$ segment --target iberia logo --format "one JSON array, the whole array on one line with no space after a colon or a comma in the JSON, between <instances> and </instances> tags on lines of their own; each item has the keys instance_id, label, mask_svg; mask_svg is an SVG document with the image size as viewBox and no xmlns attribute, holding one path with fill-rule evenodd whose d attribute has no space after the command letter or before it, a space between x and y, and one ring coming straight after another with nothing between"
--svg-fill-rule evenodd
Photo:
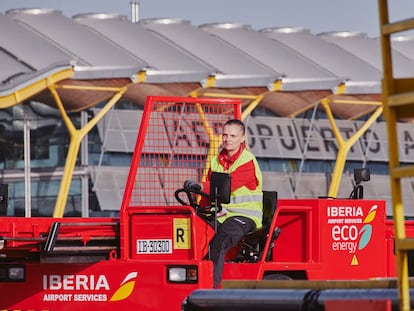
<instances>
[{"instance_id":1,"label":"iberia logo","mask_svg":"<svg viewBox=\"0 0 414 311\"><path fill-rule=\"evenodd\" d=\"M130 272L121 283L118 288L110 298L108 297L108 293L112 291L106 275L102 274L44 274L42 277L42 281L43 295L42 300L45 302L96 302L121 301L128 298L132 293L135 287L136 280L138 273L136 272Z\"/></svg>"},{"instance_id":2,"label":"iberia logo","mask_svg":"<svg viewBox=\"0 0 414 311\"><path fill-rule=\"evenodd\" d=\"M376 216L377 209L378 205L373 205L366 216L363 221L364 226L360 229L359 234L358 251L363 249L368 245L372 235L372 230L373 228L372 223L374 220ZM351 265L358 265L359 263L356 254L354 254L351 263Z\"/></svg>"},{"instance_id":3,"label":"iberia logo","mask_svg":"<svg viewBox=\"0 0 414 311\"><path fill-rule=\"evenodd\" d=\"M112 296L109 301L120 301L128 298L132 293L134 289L135 285L135 280L137 276L137 272L130 272L124 279L121 283L120 286Z\"/></svg>"}]
</instances>

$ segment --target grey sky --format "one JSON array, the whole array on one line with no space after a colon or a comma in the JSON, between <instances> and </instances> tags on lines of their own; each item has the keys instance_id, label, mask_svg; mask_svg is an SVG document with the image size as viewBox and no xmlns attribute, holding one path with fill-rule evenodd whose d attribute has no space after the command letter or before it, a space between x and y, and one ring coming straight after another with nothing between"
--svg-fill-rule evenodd
<instances>
[{"instance_id":1,"label":"grey sky","mask_svg":"<svg viewBox=\"0 0 414 311\"><path fill-rule=\"evenodd\" d=\"M379 33L378 0L257 0L140 0L140 19L157 18L181 18L189 20L192 24L197 25L208 23L227 22L236 22L250 25L257 30L267 27L301 26L308 29L313 33L336 31L352 31L363 32L372 37L377 37ZM0 0L0 12L4 12L10 9L27 8L50 8L59 10L68 17L81 13L99 13L104 12L119 13L131 17L131 9L130 0ZM414 0L389 0L391 21L414 17Z\"/></svg>"}]
</instances>

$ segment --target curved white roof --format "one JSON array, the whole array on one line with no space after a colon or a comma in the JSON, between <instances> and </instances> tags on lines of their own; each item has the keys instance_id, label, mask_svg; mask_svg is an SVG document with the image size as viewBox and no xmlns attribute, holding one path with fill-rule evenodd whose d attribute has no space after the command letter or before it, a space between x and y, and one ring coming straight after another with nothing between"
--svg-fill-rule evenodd
<instances>
[{"instance_id":1,"label":"curved white roof","mask_svg":"<svg viewBox=\"0 0 414 311\"><path fill-rule=\"evenodd\" d=\"M59 11L48 9L14 9L0 15L0 27L7 30L0 33L1 44L0 55L0 95L9 93L47 75L65 68L73 68L73 81L101 81L101 84L124 85L140 72L145 73L145 82L148 88L134 86L128 93L128 98L143 97L161 89L157 86L168 84L168 88L159 92L163 95L176 88L178 94L186 94L198 87L205 86L210 76L215 76L213 88L268 88L276 81L282 81L282 91L315 91L322 90L333 91L339 83L345 82L347 94L381 94L381 67L379 41L359 33L335 32L316 35L301 27L271 27L256 31L248 25L235 23L211 24L196 26L183 19L150 19L132 23L126 16L110 13L91 13L79 14L71 18L65 16ZM414 71L413 42L407 41L397 43L394 58L395 72L401 76L410 74ZM73 98L75 109L81 109L97 103L100 97L87 104Z\"/></svg>"}]
</instances>

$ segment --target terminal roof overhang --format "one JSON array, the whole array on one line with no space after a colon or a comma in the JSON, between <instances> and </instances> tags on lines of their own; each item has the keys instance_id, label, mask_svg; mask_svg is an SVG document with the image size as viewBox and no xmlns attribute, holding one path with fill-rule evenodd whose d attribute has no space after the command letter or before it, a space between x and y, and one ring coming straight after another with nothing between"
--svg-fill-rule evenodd
<instances>
[{"instance_id":1,"label":"terminal roof overhang","mask_svg":"<svg viewBox=\"0 0 414 311\"><path fill-rule=\"evenodd\" d=\"M282 116L292 116L310 107L323 98L330 97L338 101L331 104L333 112L341 118L350 119L366 114L374 109L371 104L341 105L342 100L377 102L381 100L381 68L359 54L368 53L380 59L380 49L375 50L375 40L362 36L358 37L366 46L368 52L347 47L357 43L346 40L354 37L339 36L343 43L334 42L324 35L318 36L300 28L272 28L256 31L246 25L230 23L195 26L188 21L179 19L150 19L135 23L130 22L125 16L105 13L81 14L68 19L58 11L46 9L15 9L0 15L0 27L9 31L1 33L0 108L4 108L29 100L39 101L57 107L48 89L49 83L55 83L59 87L58 92L66 109L72 111L87 109L109 99L113 94L112 88L129 87L122 97L143 106L147 95L185 96L190 94L200 96L234 95L260 97L260 105L269 109ZM406 64L408 57L398 52L395 69L404 76L414 63ZM90 91L90 87L105 88L99 91ZM345 86L344 91L336 92L341 86Z\"/></svg>"}]
</instances>

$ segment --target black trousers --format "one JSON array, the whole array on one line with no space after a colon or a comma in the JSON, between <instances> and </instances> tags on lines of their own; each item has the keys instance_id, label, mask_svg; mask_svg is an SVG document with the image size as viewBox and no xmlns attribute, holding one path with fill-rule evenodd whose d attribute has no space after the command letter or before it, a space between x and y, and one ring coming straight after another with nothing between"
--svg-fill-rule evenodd
<instances>
[{"instance_id":1,"label":"black trousers","mask_svg":"<svg viewBox=\"0 0 414 311\"><path fill-rule=\"evenodd\" d=\"M247 233L251 231L256 227L254 221L246 217L238 216L227 218L223 223L217 223L217 232L211 241L209 246L210 248L210 258L213 262L214 266L214 288L218 287L221 281L223 268L224 266L224 261L226 253L240 241Z\"/></svg>"}]
</instances>

